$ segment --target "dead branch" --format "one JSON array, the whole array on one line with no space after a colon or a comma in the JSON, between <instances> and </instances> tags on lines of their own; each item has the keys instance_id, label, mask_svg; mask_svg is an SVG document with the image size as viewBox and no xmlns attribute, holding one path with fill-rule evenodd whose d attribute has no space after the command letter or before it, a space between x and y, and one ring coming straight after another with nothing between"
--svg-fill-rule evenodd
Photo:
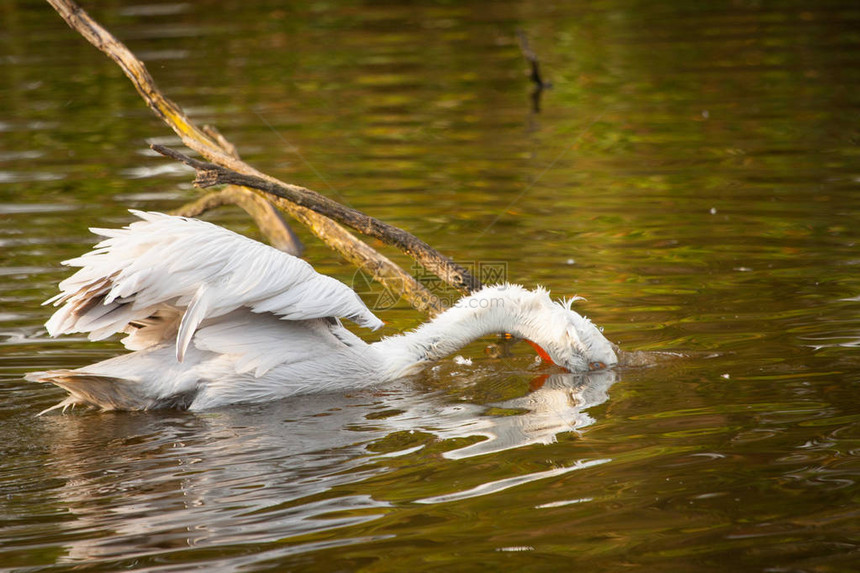
<instances>
[{"instance_id":1,"label":"dead branch","mask_svg":"<svg viewBox=\"0 0 860 573\"><path fill-rule=\"evenodd\" d=\"M225 205L236 205L243 209L253 220L271 245L295 256L300 256L304 250L304 246L281 213L267 198L252 190L236 186L231 186L220 191L211 193L173 210L171 214L189 217L197 217L209 210ZM201 130L214 140L223 150L236 159L241 159L236 147L230 142L212 125L203 125Z\"/></svg>"},{"instance_id":2,"label":"dead branch","mask_svg":"<svg viewBox=\"0 0 860 573\"><path fill-rule=\"evenodd\" d=\"M235 185L256 189L284 199L318 213L371 237L375 238L400 249L429 270L459 290L468 293L480 287L480 283L467 271L410 233L334 201L318 193L298 186L282 184L255 176L243 174L212 163L194 159L175 150L156 144L151 147L155 151L190 166L196 170L195 186L206 188L222 184Z\"/></svg>"},{"instance_id":3,"label":"dead branch","mask_svg":"<svg viewBox=\"0 0 860 573\"><path fill-rule=\"evenodd\" d=\"M153 112L178 134L185 145L214 163L245 175L252 175L278 185L288 185L254 169L237 157L234 147L222 137L213 136L192 123L179 106L164 96L155 84L143 63L129 50L71 0L47 0L71 27L117 63ZM418 310L432 314L442 310L439 300L403 269L362 242L337 223L309 209L279 198L273 203L307 226L314 234L360 269L371 275L390 290L399 293ZM446 259L439 254L442 268L447 268ZM442 273L439 278L458 275ZM473 279L462 284L477 284Z\"/></svg>"}]
</instances>

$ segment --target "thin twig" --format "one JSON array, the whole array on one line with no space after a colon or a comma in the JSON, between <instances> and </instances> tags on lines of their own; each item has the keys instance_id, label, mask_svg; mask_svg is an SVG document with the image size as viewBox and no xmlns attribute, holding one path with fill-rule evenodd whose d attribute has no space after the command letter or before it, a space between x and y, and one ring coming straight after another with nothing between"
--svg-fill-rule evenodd
<instances>
[{"instance_id":1,"label":"thin twig","mask_svg":"<svg viewBox=\"0 0 860 573\"><path fill-rule=\"evenodd\" d=\"M524 31L520 29L517 32L520 48L523 55L530 65L530 74L529 78L535 85L536 89L542 90L551 87L551 84L543 80L540 70L540 63L535 53L531 48L529 44L528 39Z\"/></svg>"},{"instance_id":2,"label":"thin twig","mask_svg":"<svg viewBox=\"0 0 860 573\"><path fill-rule=\"evenodd\" d=\"M532 108L535 113L539 113L541 97L544 90L551 88L551 83L544 81L540 69L540 63L535 53L531 48L529 44L528 39L524 31L520 29L517 34L522 55L526 59L530 66L530 79L534 84L534 88L531 94L532 102Z\"/></svg>"}]
</instances>

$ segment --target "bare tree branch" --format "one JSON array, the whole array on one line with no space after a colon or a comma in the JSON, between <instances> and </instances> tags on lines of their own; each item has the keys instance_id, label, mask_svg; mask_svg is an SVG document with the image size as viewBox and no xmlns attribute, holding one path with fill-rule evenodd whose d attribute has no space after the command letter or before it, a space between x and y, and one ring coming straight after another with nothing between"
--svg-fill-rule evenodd
<instances>
[{"instance_id":1,"label":"bare tree branch","mask_svg":"<svg viewBox=\"0 0 860 573\"><path fill-rule=\"evenodd\" d=\"M288 185L255 169L240 159L233 146L219 135L197 128L177 105L162 94L143 64L131 51L88 15L80 6L69 0L47 0L68 24L92 44L114 60L132 82L139 94L154 113L178 134L185 145L216 164L246 175L252 175L278 185ZM312 232L347 260L380 282L392 292L399 293L416 309L433 315L442 309L440 301L410 275L389 259L380 254L333 221L306 208L279 198L271 199L273 203L307 226Z\"/></svg>"},{"instance_id":2,"label":"bare tree branch","mask_svg":"<svg viewBox=\"0 0 860 573\"><path fill-rule=\"evenodd\" d=\"M155 144L152 149L166 156L182 162L196 170L197 176L193 185L204 188L222 184L236 185L256 189L284 199L318 213L356 230L400 249L435 274L460 291L468 293L480 287L479 281L464 269L410 233L334 201L318 193L298 186L282 184L255 176L239 173L228 168L191 158L175 150Z\"/></svg>"}]
</instances>

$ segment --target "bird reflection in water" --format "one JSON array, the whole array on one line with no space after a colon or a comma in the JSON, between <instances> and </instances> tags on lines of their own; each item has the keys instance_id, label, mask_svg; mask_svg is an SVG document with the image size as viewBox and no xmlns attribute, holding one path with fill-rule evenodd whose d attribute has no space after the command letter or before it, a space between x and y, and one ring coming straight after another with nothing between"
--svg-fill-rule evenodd
<instances>
[{"instance_id":1,"label":"bird reflection in water","mask_svg":"<svg viewBox=\"0 0 860 573\"><path fill-rule=\"evenodd\" d=\"M390 479L398 467L385 458L403 459L414 454L419 463L437 463L421 457L421 450L434 442L476 437L482 440L444 453L449 462L475 456L490 456L509 449L553 443L560 433L578 431L595 422L586 410L605 402L618 374L608 370L581 374L553 374L536 378L525 395L483 405L420 388L421 380L407 381L381 391L318 394L262 405L237 406L201 413L177 412L89 412L39 418L56 443L44 471L59 485L45 494L74 517L63 522L58 538L68 562L122 560L194 547L254 543L273 543L279 551L299 550L281 546L285 539L359 525L385 517L393 505L372 486L374 478ZM455 492L453 496L434 498L416 490L413 502L427 503L484 494L607 460L585 460L547 472L511 476L501 482L490 482L480 491ZM374 445L403 430L420 436L418 443L380 454ZM436 491L456 489L455 484L436 484ZM345 536L344 542L356 542L355 536ZM395 412L380 419L379 412Z\"/></svg>"},{"instance_id":2,"label":"bird reflection in water","mask_svg":"<svg viewBox=\"0 0 860 573\"><path fill-rule=\"evenodd\" d=\"M392 429L405 430L418 425L442 439L482 437L482 441L445 453L445 458L456 459L493 453L534 444L551 444L559 433L579 430L595 422L586 410L608 400L608 389L617 379L617 372L612 369L587 373L559 373L538 376L530 383L531 391L520 397L484 405L465 402L434 409L435 405L416 403L407 405L403 414L385 419ZM520 412L514 415L486 415L493 409Z\"/></svg>"}]
</instances>

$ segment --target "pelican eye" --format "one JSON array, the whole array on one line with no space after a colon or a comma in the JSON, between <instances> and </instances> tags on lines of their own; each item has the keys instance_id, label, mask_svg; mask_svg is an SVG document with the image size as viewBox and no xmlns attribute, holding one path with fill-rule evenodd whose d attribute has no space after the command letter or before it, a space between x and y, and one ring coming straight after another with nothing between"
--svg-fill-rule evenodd
<instances>
[{"instance_id":1,"label":"pelican eye","mask_svg":"<svg viewBox=\"0 0 860 573\"><path fill-rule=\"evenodd\" d=\"M601 362L597 361L589 364L589 368L590 370L594 370L605 369L606 365Z\"/></svg>"}]
</instances>

